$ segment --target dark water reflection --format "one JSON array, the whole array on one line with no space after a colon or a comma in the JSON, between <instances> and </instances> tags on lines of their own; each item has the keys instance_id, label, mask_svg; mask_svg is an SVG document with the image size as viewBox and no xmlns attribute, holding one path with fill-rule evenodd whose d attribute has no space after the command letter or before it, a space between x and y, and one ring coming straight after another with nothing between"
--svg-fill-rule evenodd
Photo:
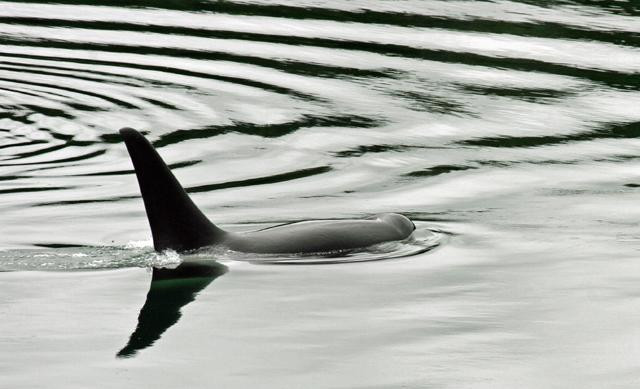
<instances>
[{"instance_id":1,"label":"dark water reflection","mask_svg":"<svg viewBox=\"0 0 640 389\"><path fill-rule=\"evenodd\" d=\"M196 299L197 294L209 285L213 281L227 272L227 267L214 261L184 262L175 268L153 268L153 274L146 300L138 316L138 323L126 346L117 353L117 357L131 357L141 350L151 346L158 340L167 329L176 324L182 315L181 309Z\"/></svg>"}]
</instances>

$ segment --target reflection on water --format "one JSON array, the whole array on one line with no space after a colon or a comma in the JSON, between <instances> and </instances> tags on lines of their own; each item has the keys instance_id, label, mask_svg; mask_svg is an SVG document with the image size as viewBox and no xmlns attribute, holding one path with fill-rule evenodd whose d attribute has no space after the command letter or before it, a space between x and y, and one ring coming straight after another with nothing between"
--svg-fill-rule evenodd
<instances>
[{"instance_id":1,"label":"reflection on water","mask_svg":"<svg viewBox=\"0 0 640 389\"><path fill-rule=\"evenodd\" d=\"M197 294L217 278L227 272L227 267L214 261L200 262L184 262L175 268L153 268L153 274L146 300L139 314L137 327L131 336L126 346L117 353L117 357L132 357L139 351L150 346L161 337L164 332L179 321L181 314L180 310L186 305L195 300Z\"/></svg>"}]
</instances>

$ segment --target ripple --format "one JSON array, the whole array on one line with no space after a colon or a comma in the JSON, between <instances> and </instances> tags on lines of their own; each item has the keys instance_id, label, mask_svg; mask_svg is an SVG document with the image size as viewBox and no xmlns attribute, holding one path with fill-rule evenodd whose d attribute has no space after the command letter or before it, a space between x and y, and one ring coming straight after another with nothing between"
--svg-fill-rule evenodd
<instances>
[{"instance_id":1,"label":"ripple","mask_svg":"<svg viewBox=\"0 0 640 389\"><path fill-rule=\"evenodd\" d=\"M613 123L602 128L580 133L561 136L546 136L514 137L496 137L475 139L471 139L460 142L461 144L466 145L494 147L534 147L547 146L571 142L588 141L611 138L618 139L623 139L636 138L640 137L640 122L634 122L630 123Z\"/></svg>"},{"instance_id":2,"label":"ripple","mask_svg":"<svg viewBox=\"0 0 640 389\"><path fill-rule=\"evenodd\" d=\"M63 231L76 231L75 218L88 225L100 220L129 232L146 231L134 174L116 129L127 126L142 129L203 208L222 222L283 221L330 217L339 218L386 211L421 212L437 204L453 211L477 200L473 195L521 192L517 182L534 183L560 165L570 171L592 166L632 164L637 150L639 114L636 109L640 76L636 8L619 2L546 1L456 2L402 0L398 2L340 1L270 1L153 3L143 0L122 2L64 1L52 3L0 1L0 210L8 214L0 233L8 240L0 245L27 247L50 238L40 219L52 220ZM75 242L100 247L111 233L92 227ZM635 181L628 173L619 173L620 185ZM498 186L483 177L500 177ZM459 190L468 181L475 188Z\"/></svg>"}]
</instances>

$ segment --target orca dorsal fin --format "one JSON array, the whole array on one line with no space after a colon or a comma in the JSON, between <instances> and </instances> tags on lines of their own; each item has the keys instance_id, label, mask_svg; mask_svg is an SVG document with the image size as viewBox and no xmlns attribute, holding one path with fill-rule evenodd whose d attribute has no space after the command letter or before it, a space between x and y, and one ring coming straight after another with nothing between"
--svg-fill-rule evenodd
<instances>
[{"instance_id":1,"label":"orca dorsal fin","mask_svg":"<svg viewBox=\"0 0 640 389\"><path fill-rule=\"evenodd\" d=\"M196 206L155 149L143 135L131 128L122 128L120 133L124 140L131 159L133 163L153 237L154 247L156 251L171 249L178 251L190 250L213 244L226 233L214 225Z\"/></svg>"}]
</instances>

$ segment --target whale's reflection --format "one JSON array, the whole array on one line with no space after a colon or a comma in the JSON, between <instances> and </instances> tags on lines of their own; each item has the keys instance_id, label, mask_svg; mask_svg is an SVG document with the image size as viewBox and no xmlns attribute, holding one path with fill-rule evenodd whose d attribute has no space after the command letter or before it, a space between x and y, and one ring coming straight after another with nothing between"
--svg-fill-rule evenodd
<instances>
[{"instance_id":1,"label":"whale's reflection","mask_svg":"<svg viewBox=\"0 0 640 389\"><path fill-rule=\"evenodd\" d=\"M180 319L181 315L180 309L191 302L195 300L197 294L218 277L226 273L228 267L213 261L201 261L197 262L186 262L173 269L159 268L153 268L152 279L145 303L140 311L137 325L126 346L117 353L117 357L124 358L134 356L137 352L150 346L161 337L163 333Z\"/></svg>"}]
</instances>

